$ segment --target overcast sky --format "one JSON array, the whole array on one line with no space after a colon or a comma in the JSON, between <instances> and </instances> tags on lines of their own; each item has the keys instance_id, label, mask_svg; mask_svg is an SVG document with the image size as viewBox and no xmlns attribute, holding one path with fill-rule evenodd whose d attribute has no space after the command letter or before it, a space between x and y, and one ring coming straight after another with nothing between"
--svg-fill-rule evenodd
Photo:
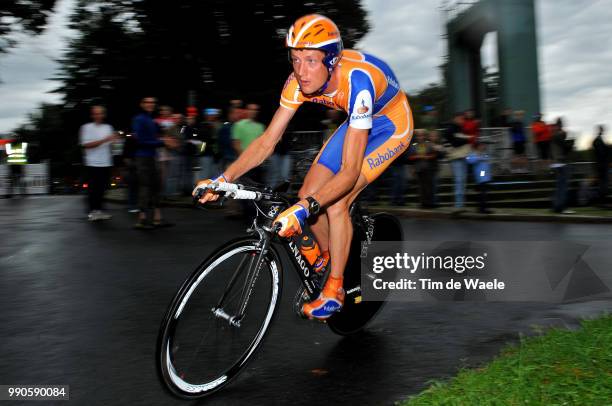
<instances>
[{"instance_id":1,"label":"overcast sky","mask_svg":"<svg viewBox=\"0 0 612 406\"><path fill-rule=\"evenodd\" d=\"M612 22L612 0L536 0L536 15L538 20L539 64L541 79L542 110L549 119L561 115L565 117L569 129L576 134L591 135L594 124L603 123L612 128ZM440 79L439 65L445 48L442 38L442 20L437 1L413 0L363 0L372 29L358 46L386 60L395 71L404 89L412 92ZM75 0L60 0L46 30L43 35L31 38L24 36L19 37L20 45L8 54L0 56L0 133L7 132L25 121L27 114L41 102L56 102L60 97L47 93L57 85L47 79L53 76L57 66L53 59L59 58L70 32L64 27Z\"/></svg>"}]
</instances>

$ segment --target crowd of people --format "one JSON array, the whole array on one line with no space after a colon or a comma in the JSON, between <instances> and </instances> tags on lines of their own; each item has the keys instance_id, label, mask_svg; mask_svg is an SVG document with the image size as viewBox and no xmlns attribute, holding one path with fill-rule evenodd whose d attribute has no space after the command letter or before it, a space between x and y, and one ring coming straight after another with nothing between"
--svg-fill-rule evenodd
<instances>
[{"instance_id":1,"label":"crowd of people","mask_svg":"<svg viewBox=\"0 0 612 406\"><path fill-rule=\"evenodd\" d=\"M111 125L105 123L106 111L103 106L92 106L91 111L91 121L80 128L79 141L83 150L88 196L88 219L92 221L111 219L110 215L102 210L105 189L108 185L112 166L117 163L113 156L113 144L121 144L120 164L125 168L129 211L137 214L136 229L147 229L172 226L163 217L159 204L164 200L171 201L182 196L190 196L195 180L214 177L230 164L258 137L264 132L264 125L257 121L260 106L255 103L244 104L241 100L232 100L226 111L226 121L222 121L220 108L206 108L199 114L195 108L189 108L186 115L174 113L170 106L162 105L158 107L155 97L146 97L141 100L139 113L133 118L130 130L124 134L115 131ZM267 164L265 172L259 169L247 174L252 180L273 185L290 176L291 163L287 142L281 142Z\"/></svg>"},{"instance_id":2,"label":"crowd of people","mask_svg":"<svg viewBox=\"0 0 612 406\"><path fill-rule=\"evenodd\" d=\"M446 160L452 169L454 206L456 214L464 211L467 179L472 178L478 197L478 211L487 214L492 212L489 207L487 195L493 176L490 146L498 145L503 142L502 137L508 137L507 143L511 150L509 174L526 174L530 172L547 177L554 173L555 185L551 207L555 213L573 214L568 208L568 200L570 173L570 154L573 149L573 140L569 139L561 117L550 123L546 123L541 114L534 116L530 125L526 124L524 112L506 109L496 121L494 131L483 134L480 121L476 118L473 110L456 113L448 124L440 125L437 119L437 113L433 107L426 106L421 119L423 128L416 130L411 146L404 159L395 163L392 171L391 204L400 206L405 204L404 197L406 186L404 165L409 164L417 186L421 208L434 208L439 206L438 192L440 165L441 160ZM593 146L595 156L597 192L592 201L605 205L608 187L608 176L610 165L610 147L604 140L605 128L598 125ZM530 160L527 155L527 144L531 138L537 155L537 160ZM532 138L527 136L530 129Z\"/></svg>"},{"instance_id":3,"label":"crowd of people","mask_svg":"<svg viewBox=\"0 0 612 406\"><path fill-rule=\"evenodd\" d=\"M80 128L80 143L83 148L88 187L88 217L91 221L110 219L110 215L102 210L104 191L108 184L113 164L112 144L123 144L121 158L127 185L129 210L138 216L134 228L147 229L173 225L164 219L160 207L161 201L190 195L196 179L212 178L225 169L264 131L264 125L257 121L259 105L233 100L226 109L223 121L221 109L207 108L199 112L193 107L184 115L174 113L170 106L157 106L156 98L146 97L141 100L141 112L134 117L131 130L122 136L105 122L106 108L98 106L91 107L91 121ZM440 126L435 108L426 107L421 118L422 128L416 130L410 147L404 157L395 161L389 172L391 180L391 205L405 206L406 178L406 165L410 166L418 191L420 207L430 209L440 206L439 192L441 161L448 162L452 172L454 209L458 213L464 211L468 179L472 179L477 195L477 210L481 213L492 213L487 198L493 176L490 145L500 141L484 134L473 110L455 114L448 124ZM524 112L505 110L495 124L507 135L511 151L510 172L517 174L532 171L555 175L555 189L552 199L552 209L558 213L568 213L568 187L570 176L569 155L573 147L560 118L548 124L537 114L528 126L524 121ZM263 167L246 174L252 180L271 185L290 178L292 167L289 140L286 136ZM604 140L605 128L599 125L593 145L596 163L597 189L595 200L605 204L607 194L610 159L610 148ZM338 117L330 115L322 122L328 137L339 123ZM525 152L529 138L533 143L539 159L532 166ZM527 135L530 126L531 138Z\"/></svg>"}]
</instances>

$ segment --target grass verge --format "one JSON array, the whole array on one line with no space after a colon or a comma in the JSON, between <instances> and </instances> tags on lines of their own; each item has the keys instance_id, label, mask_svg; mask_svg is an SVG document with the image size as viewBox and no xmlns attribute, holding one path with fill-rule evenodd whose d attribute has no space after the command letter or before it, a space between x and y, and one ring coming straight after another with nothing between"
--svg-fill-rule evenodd
<instances>
[{"instance_id":1,"label":"grass verge","mask_svg":"<svg viewBox=\"0 0 612 406\"><path fill-rule=\"evenodd\" d=\"M442 405L612 405L612 315L607 315L597 319L582 321L582 328L576 331L557 329L550 330L543 335L521 339L520 343L505 348L500 355L490 363L478 369L461 370L456 377L447 382L433 382L430 387L418 395L398 403L401 406Z\"/></svg>"}]
</instances>

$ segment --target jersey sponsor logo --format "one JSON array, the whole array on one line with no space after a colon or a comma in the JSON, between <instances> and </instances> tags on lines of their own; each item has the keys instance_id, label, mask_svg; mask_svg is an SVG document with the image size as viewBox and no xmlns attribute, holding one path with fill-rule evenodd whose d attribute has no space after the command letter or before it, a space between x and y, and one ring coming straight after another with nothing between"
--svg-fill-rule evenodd
<instances>
[{"instance_id":1,"label":"jersey sponsor logo","mask_svg":"<svg viewBox=\"0 0 612 406\"><path fill-rule=\"evenodd\" d=\"M356 120L369 119L371 116L372 100L372 96L368 90L361 90L357 95L353 109L357 114L351 114L351 120Z\"/></svg>"},{"instance_id":2,"label":"jersey sponsor logo","mask_svg":"<svg viewBox=\"0 0 612 406\"><path fill-rule=\"evenodd\" d=\"M364 114L368 112L369 110L370 109L366 106L365 105L365 100L362 99L361 104L361 106L357 109L357 113L360 114Z\"/></svg>"},{"instance_id":3,"label":"jersey sponsor logo","mask_svg":"<svg viewBox=\"0 0 612 406\"><path fill-rule=\"evenodd\" d=\"M399 84L395 79L388 75L386 77L387 81L390 85L396 89L398 89L400 88Z\"/></svg>"},{"instance_id":4,"label":"jersey sponsor logo","mask_svg":"<svg viewBox=\"0 0 612 406\"><path fill-rule=\"evenodd\" d=\"M333 101L322 98L315 97L309 100L312 102L322 104L333 108L335 107L335 103Z\"/></svg>"},{"instance_id":5,"label":"jersey sponsor logo","mask_svg":"<svg viewBox=\"0 0 612 406\"><path fill-rule=\"evenodd\" d=\"M367 162L371 170L378 167L387 161L391 159L403 151L405 147L405 145L402 141L399 145L392 150L388 147L387 150L384 154L378 153L376 158L367 158Z\"/></svg>"}]
</instances>

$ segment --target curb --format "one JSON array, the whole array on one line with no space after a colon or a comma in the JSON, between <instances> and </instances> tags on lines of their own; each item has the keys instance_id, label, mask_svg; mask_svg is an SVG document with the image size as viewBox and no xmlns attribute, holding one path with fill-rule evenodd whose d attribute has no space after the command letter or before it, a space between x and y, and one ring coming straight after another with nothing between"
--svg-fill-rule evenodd
<instances>
[{"instance_id":1,"label":"curb","mask_svg":"<svg viewBox=\"0 0 612 406\"><path fill-rule=\"evenodd\" d=\"M482 214L468 211L458 214L446 211L436 210L401 208L386 206L375 206L370 209L372 211L382 211L404 218L445 219L462 220L501 221L532 222L582 223L593 224L612 224L612 212L610 217L598 216L549 214L550 215L508 214L499 213L489 214ZM164 202L161 207L190 208L194 208L193 204L181 202ZM127 200L112 198L105 198L105 201L121 204L126 204Z\"/></svg>"},{"instance_id":2,"label":"curb","mask_svg":"<svg viewBox=\"0 0 612 406\"><path fill-rule=\"evenodd\" d=\"M542 215L536 214L532 215L526 214L505 214L501 213L487 214L482 214L474 212L464 212L459 214L455 214L448 212L429 210L385 207L376 207L376 208L394 215L405 218L416 218L461 219L492 221L542 222L573 223L612 224L612 217L577 215L564 215L556 214Z\"/></svg>"}]
</instances>

